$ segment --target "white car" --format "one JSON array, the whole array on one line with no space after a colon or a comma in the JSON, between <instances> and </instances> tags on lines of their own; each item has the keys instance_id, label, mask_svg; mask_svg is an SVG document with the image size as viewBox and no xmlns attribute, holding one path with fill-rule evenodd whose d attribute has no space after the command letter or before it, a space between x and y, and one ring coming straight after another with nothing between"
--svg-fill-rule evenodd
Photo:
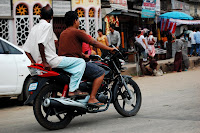
<instances>
[{"instance_id":1,"label":"white car","mask_svg":"<svg viewBox=\"0 0 200 133\"><path fill-rule=\"evenodd\" d=\"M29 70L28 70L27 66L31 64L30 60L28 58L23 50L15 45L1 38L0 39L0 99L8 99L11 97L18 97L18 100L23 101L27 99L29 94L28 92L28 88L31 81L30 74Z\"/></svg>"}]
</instances>

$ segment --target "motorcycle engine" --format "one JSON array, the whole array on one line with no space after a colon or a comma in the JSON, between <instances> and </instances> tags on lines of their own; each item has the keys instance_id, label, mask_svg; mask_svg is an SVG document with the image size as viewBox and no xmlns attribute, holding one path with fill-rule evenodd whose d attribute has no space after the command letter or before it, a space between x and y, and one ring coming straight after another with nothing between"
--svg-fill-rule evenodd
<instances>
[{"instance_id":1,"label":"motorcycle engine","mask_svg":"<svg viewBox=\"0 0 200 133\"><path fill-rule=\"evenodd\" d=\"M106 104L108 100L108 96L104 95L105 94L101 93L97 95L97 100L102 103Z\"/></svg>"}]
</instances>

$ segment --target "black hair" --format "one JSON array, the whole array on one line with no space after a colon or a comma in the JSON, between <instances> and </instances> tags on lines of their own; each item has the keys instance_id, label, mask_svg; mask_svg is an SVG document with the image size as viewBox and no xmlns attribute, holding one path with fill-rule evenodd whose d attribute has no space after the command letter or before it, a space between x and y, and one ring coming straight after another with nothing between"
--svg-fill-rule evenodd
<instances>
[{"instance_id":1,"label":"black hair","mask_svg":"<svg viewBox=\"0 0 200 133\"><path fill-rule=\"evenodd\" d=\"M197 27L196 30L199 31L199 27Z\"/></svg>"},{"instance_id":2,"label":"black hair","mask_svg":"<svg viewBox=\"0 0 200 133\"><path fill-rule=\"evenodd\" d=\"M48 5L44 6L41 10L41 12L40 16L41 14L41 19L43 19L47 20L52 19L53 13L53 9Z\"/></svg>"},{"instance_id":3,"label":"black hair","mask_svg":"<svg viewBox=\"0 0 200 133\"><path fill-rule=\"evenodd\" d=\"M97 33L98 32L102 32L103 34L103 30L102 29L98 29Z\"/></svg>"},{"instance_id":4,"label":"black hair","mask_svg":"<svg viewBox=\"0 0 200 133\"><path fill-rule=\"evenodd\" d=\"M137 35L140 35L141 33L141 31L137 31Z\"/></svg>"},{"instance_id":5,"label":"black hair","mask_svg":"<svg viewBox=\"0 0 200 133\"><path fill-rule=\"evenodd\" d=\"M65 18L65 23L67 27L73 26L75 20L78 20L78 16L77 12L73 11L68 11L67 13L66 11Z\"/></svg>"},{"instance_id":6,"label":"black hair","mask_svg":"<svg viewBox=\"0 0 200 133\"><path fill-rule=\"evenodd\" d=\"M192 29L192 31L195 31L196 30L194 26Z\"/></svg>"},{"instance_id":7,"label":"black hair","mask_svg":"<svg viewBox=\"0 0 200 133\"><path fill-rule=\"evenodd\" d=\"M185 33L181 33L180 35L176 37L176 39L180 39L184 34Z\"/></svg>"},{"instance_id":8,"label":"black hair","mask_svg":"<svg viewBox=\"0 0 200 133\"><path fill-rule=\"evenodd\" d=\"M144 37L147 37L148 35L148 33L144 33Z\"/></svg>"},{"instance_id":9,"label":"black hair","mask_svg":"<svg viewBox=\"0 0 200 133\"><path fill-rule=\"evenodd\" d=\"M115 25L113 24L112 24L109 26L113 29L115 29Z\"/></svg>"}]
</instances>

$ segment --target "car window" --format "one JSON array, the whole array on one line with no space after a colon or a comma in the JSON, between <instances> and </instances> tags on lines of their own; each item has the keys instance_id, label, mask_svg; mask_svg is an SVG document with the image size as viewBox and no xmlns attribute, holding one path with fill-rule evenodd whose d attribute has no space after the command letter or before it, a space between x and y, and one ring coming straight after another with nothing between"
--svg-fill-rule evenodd
<instances>
[{"instance_id":1,"label":"car window","mask_svg":"<svg viewBox=\"0 0 200 133\"><path fill-rule=\"evenodd\" d=\"M0 40L1 43L3 48L5 49L3 50L10 52L8 53L6 54L23 54L23 53L15 48L9 44L5 42L2 40Z\"/></svg>"},{"instance_id":2,"label":"car window","mask_svg":"<svg viewBox=\"0 0 200 133\"><path fill-rule=\"evenodd\" d=\"M0 42L0 54L3 54L4 52L3 48Z\"/></svg>"}]
</instances>

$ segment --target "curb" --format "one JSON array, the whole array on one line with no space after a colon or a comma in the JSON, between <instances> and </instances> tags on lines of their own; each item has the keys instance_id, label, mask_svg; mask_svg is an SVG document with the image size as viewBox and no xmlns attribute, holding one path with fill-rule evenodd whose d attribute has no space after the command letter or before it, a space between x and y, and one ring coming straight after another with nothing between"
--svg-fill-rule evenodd
<instances>
[{"instance_id":1,"label":"curb","mask_svg":"<svg viewBox=\"0 0 200 133\"><path fill-rule=\"evenodd\" d=\"M163 73L168 73L173 72L174 64L174 58L170 58L172 59L162 60L157 61L158 63L158 68L162 67L161 68L163 71ZM125 67L128 69L124 72L122 72L122 75L126 75L137 76L136 65L136 63L128 63L123 66ZM189 57L189 60L190 64L189 69L193 69L195 67L200 65L200 57Z\"/></svg>"}]
</instances>

